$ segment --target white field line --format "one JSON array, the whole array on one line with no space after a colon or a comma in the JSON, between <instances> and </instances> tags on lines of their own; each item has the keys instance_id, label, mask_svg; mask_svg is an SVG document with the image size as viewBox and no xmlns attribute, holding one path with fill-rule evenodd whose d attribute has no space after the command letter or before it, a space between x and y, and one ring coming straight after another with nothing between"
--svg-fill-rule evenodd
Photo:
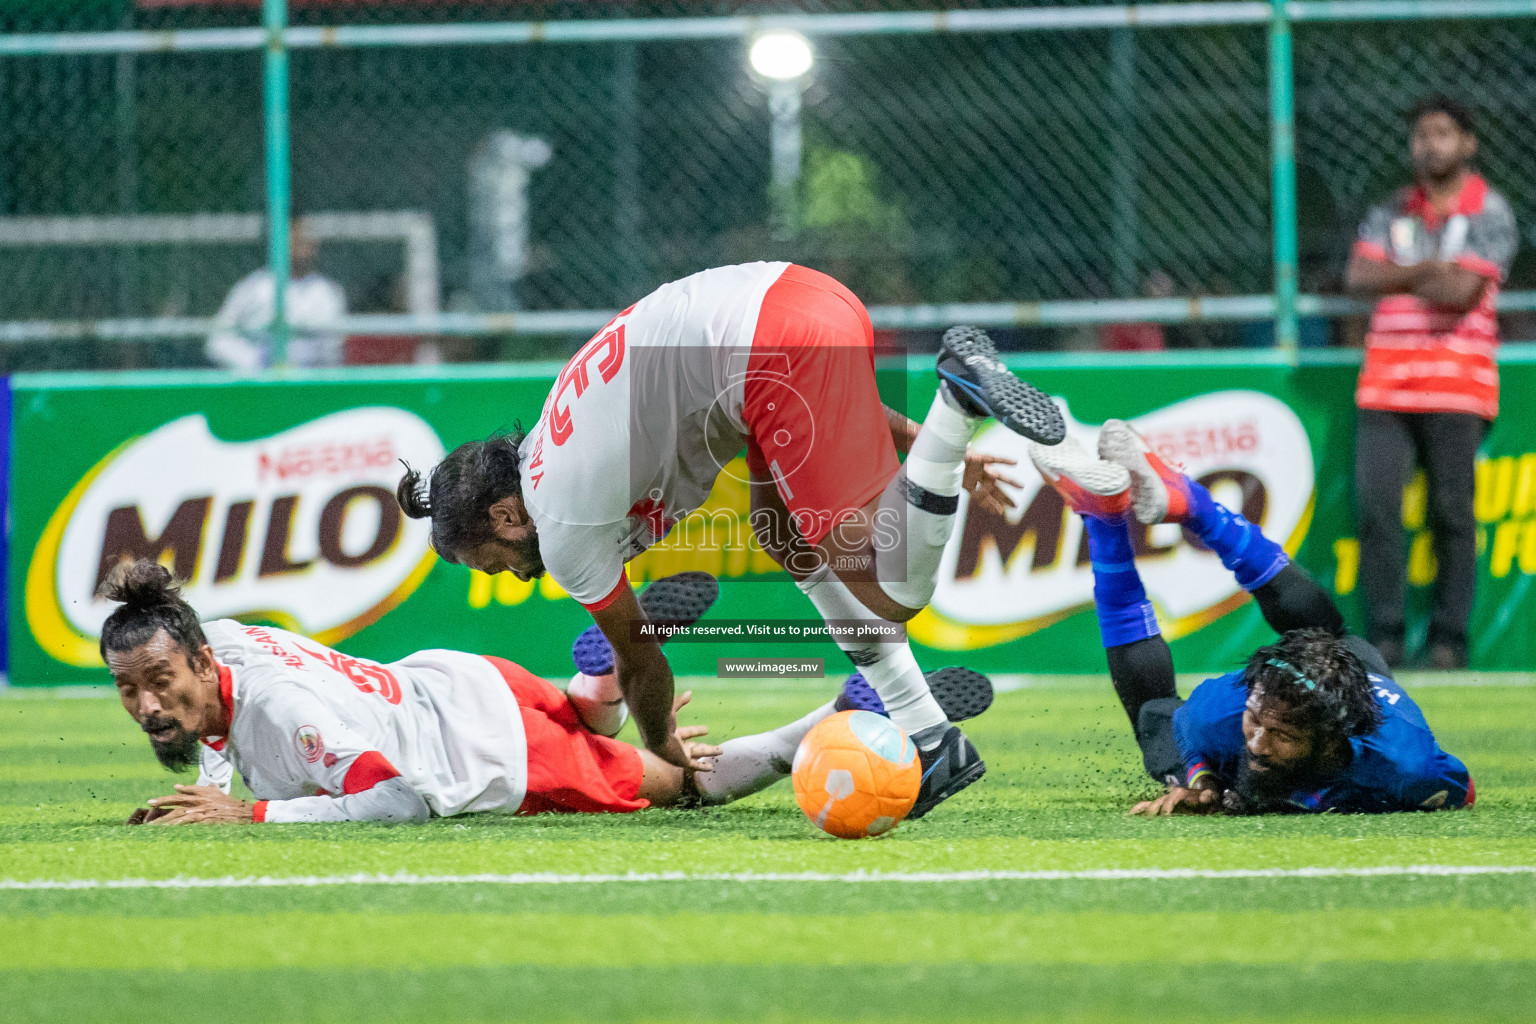
<instances>
[{"instance_id":1,"label":"white field line","mask_svg":"<svg viewBox=\"0 0 1536 1024\"><path fill-rule=\"evenodd\" d=\"M80 890L221 889L382 885L409 886L473 884L500 885L541 885L682 882L785 883L909 883L938 884L964 882L1018 881L1025 882L1226 879L1298 879L1363 877L1511 875L1536 874L1536 865L1393 865L1368 867L1308 867L1285 869L1116 869L1040 871L983 870L950 872L774 872L700 873L679 872L604 874L519 873L513 874L419 875L406 873L291 876L252 876L98 879L0 879L0 890Z\"/></svg>"}]
</instances>

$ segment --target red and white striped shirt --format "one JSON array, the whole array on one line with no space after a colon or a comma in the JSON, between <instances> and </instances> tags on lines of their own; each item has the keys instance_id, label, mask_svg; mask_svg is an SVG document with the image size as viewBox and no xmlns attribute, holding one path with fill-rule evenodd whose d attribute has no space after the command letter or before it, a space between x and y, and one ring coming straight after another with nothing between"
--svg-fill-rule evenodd
<instances>
[{"instance_id":1,"label":"red and white striped shirt","mask_svg":"<svg viewBox=\"0 0 1536 1024\"><path fill-rule=\"evenodd\" d=\"M1451 261L1488 279L1477 306L1465 313L1447 309L1410 294L1389 295L1380 300L1372 318L1356 394L1358 407L1398 412L1461 412L1492 420L1498 413L1499 384L1496 358L1499 336L1494 301L1519 244L1515 221L1507 201L1479 175L1468 174L1451 213L1436 211L1422 187L1402 189L1391 202L1373 209L1362 226L1354 252L1367 258L1406 265L1432 260Z\"/></svg>"}]
</instances>

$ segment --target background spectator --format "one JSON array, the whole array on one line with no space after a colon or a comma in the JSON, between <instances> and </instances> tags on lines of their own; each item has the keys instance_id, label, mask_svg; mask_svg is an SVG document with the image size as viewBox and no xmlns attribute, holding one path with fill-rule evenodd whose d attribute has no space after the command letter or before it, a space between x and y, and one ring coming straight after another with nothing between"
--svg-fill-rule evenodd
<instances>
[{"instance_id":1,"label":"background spectator","mask_svg":"<svg viewBox=\"0 0 1536 1024\"><path fill-rule=\"evenodd\" d=\"M286 310L290 328L287 360L294 366L336 366L342 364L343 340L339 333L315 330L316 326L333 322L347 313L346 294L340 285L315 271L319 243L307 232L303 220L296 217L290 224L291 254L290 282L286 294ZM271 270L262 267L240 280L226 297L216 317L215 328L207 340L206 355L215 365L249 373L273 364L272 340L269 328L274 313L275 287Z\"/></svg>"},{"instance_id":2,"label":"background spectator","mask_svg":"<svg viewBox=\"0 0 1536 1024\"><path fill-rule=\"evenodd\" d=\"M1510 204L1471 168L1478 147L1470 112L1456 101L1435 95L1412 110L1410 147L1416 183L1370 211L1362 227L1345 277L1351 291L1381 297L1373 315L1357 389L1356 488L1362 592L1366 606L1368 637L1394 666L1404 660L1405 547L1401 511L1403 489L1417 459L1428 477L1428 515L1438 568L1426 658L1428 666L1447 670L1466 666L1468 625L1475 591L1476 527L1473 512L1476 452L1498 408L1496 296L1519 244Z\"/></svg>"}]
</instances>

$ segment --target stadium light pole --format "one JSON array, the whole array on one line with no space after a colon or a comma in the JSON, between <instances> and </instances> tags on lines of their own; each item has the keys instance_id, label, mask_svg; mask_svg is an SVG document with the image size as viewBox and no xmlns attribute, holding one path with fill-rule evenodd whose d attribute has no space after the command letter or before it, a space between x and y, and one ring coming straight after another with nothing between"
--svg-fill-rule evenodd
<instances>
[{"instance_id":1,"label":"stadium light pole","mask_svg":"<svg viewBox=\"0 0 1536 1024\"><path fill-rule=\"evenodd\" d=\"M268 264L274 283L273 317L270 326L273 366L285 367L288 361L289 328L286 297L291 271L289 225L291 205L289 70L286 39L287 17L287 0L263 0L263 26L266 32L263 87L265 130L265 161L267 184Z\"/></svg>"},{"instance_id":2,"label":"stadium light pole","mask_svg":"<svg viewBox=\"0 0 1536 1024\"><path fill-rule=\"evenodd\" d=\"M802 133L801 126L802 94L808 84L814 63L814 50L804 35L791 31L768 31L756 37L749 48L749 61L752 71L767 83L771 118L771 195L774 235L782 240L792 236L798 220L796 193L802 165Z\"/></svg>"},{"instance_id":3,"label":"stadium light pole","mask_svg":"<svg viewBox=\"0 0 1536 1024\"><path fill-rule=\"evenodd\" d=\"M1269 76L1272 164L1272 207L1275 308L1275 339L1278 348L1294 354L1298 343L1297 301L1299 288L1298 261L1297 193L1294 137L1295 120L1293 43L1291 23L1286 0L1271 0L1271 16L1269 28Z\"/></svg>"}]
</instances>

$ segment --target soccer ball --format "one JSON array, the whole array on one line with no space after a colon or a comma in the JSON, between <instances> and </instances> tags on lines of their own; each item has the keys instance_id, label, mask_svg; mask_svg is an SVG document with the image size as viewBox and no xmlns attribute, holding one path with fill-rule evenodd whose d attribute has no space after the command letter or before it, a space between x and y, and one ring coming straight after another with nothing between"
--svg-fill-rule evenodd
<instances>
[{"instance_id":1,"label":"soccer ball","mask_svg":"<svg viewBox=\"0 0 1536 1024\"><path fill-rule=\"evenodd\" d=\"M921 769L914 743L889 719L867 711L848 711L835 714L817 724L801 741L792 765L793 789L799 806L815 825L837 837L853 839L879 835L891 830L911 811L921 785Z\"/></svg>"}]
</instances>

